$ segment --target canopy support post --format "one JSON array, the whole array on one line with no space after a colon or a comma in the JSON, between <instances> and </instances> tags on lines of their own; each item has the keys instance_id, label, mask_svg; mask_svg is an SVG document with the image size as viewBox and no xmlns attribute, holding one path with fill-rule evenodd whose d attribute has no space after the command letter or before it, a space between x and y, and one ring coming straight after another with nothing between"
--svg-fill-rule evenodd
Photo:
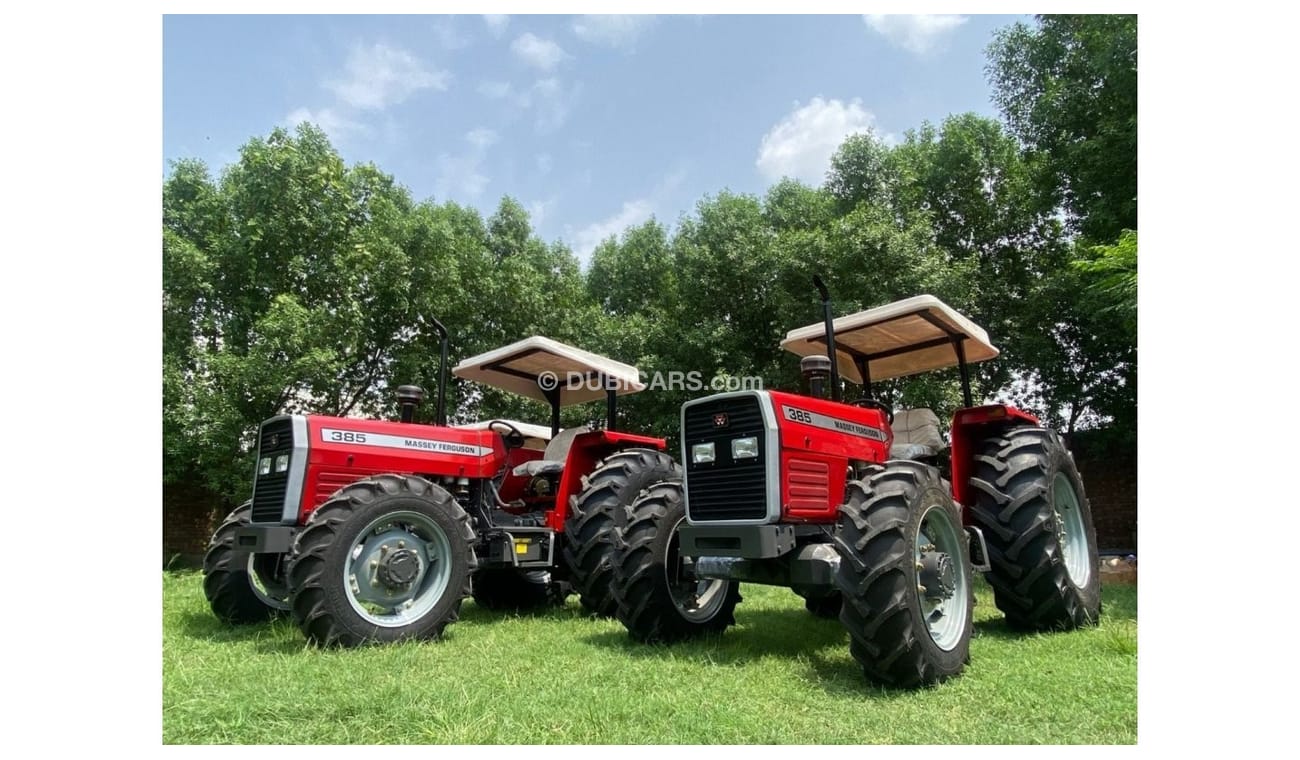
<instances>
[{"instance_id":1,"label":"canopy support post","mask_svg":"<svg viewBox=\"0 0 1300 760\"><path fill-rule=\"evenodd\" d=\"M959 335L955 335L952 339L958 362L965 408L970 408L974 406L970 383L969 375L964 347L965 336Z\"/></svg>"},{"instance_id":2,"label":"canopy support post","mask_svg":"<svg viewBox=\"0 0 1300 760\"><path fill-rule=\"evenodd\" d=\"M549 390L544 390L545 395L551 406L551 434L552 438L558 435L560 428L560 388L557 386Z\"/></svg>"}]
</instances>

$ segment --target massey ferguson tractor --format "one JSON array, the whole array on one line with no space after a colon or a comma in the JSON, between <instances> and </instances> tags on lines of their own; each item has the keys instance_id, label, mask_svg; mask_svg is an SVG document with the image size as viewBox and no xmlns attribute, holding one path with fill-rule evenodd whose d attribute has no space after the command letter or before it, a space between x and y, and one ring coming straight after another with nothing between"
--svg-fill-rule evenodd
<instances>
[{"instance_id":1,"label":"massey ferguson tractor","mask_svg":"<svg viewBox=\"0 0 1300 760\"><path fill-rule=\"evenodd\" d=\"M825 322L790 331L781 346L798 355L811 395L771 391L726 392L685 403L681 415L683 477L658 483L628 506L619 531L614 588L618 616L635 640L669 642L725 629L733 623L741 582L786 586L805 599L810 613L839 619L850 635L850 652L872 682L903 688L934 684L960 673L970 656L974 571L984 571L1007 622L1017 629L1042 630L1094 625L1100 614L1098 554L1090 509L1076 466L1058 435L1021 410L1003 404L973 405L967 365L998 356L985 331L932 296L922 295L833 320L827 289L818 278ZM946 444L930 409L893 410L872 397L872 382L958 366L965 407L956 411ZM861 399L841 399L841 377L861 384Z\"/></svg>"},{"instance_id":2,"label":"massey ferguson tractor","mask_svg":"<svg viewBox=\"0 0 1300 760\"><path fill-rule=\"evenodd\" d=\"M680 469L664 451L665 440L616 431L617 396L643 390L636 368L542 337L532 337L459 363L453 374L548 403L552 412L549 428L503 419L455 428L446 425L447 332L437 323L443 341L435 425L412 423L424 391L414 386L399 387L400 422L292 414L269 418L260 426L252 500L230 513L213 537L204 562L204 592L216 616L230 623L258 622L287 611L311 642L325 646L439 637L469 594L483 607L516 609L561 601L573 589L595 614L614 615L611 586L614 521L639 492L654 482L680 476ZM605 429L559 428L561 406L604 398L607 404Z\"/></svg>"}]
</instances>

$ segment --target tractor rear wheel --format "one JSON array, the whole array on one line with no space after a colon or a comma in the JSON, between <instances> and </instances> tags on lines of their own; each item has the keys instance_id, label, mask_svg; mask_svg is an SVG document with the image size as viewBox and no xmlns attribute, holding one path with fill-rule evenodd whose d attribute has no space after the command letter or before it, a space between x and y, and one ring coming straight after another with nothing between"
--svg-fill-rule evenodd
<instances>
[{"instance_id":1,"label":"tractor rear wheel","mask_svg":"<svg viewBox=\"0 0 1300 760\"><path fill-rule=\"evenodd\" d=\"M472 578L472 595L476 605L491 610L526 611L564 603L564 595L558 584L552 581L550 572L544 571L527 571L509 567L491 567L478 570Z\"/></svg>"},{"instance_id":2,"label":"tractor rear wheel","mask_svg":"<svg viewBox=\"0 0 1300 760\"><path fill-rule=\"evenodd\" d=\"M251 500L238 507L229 514L214 533L203 561L203 583L205 595L214 614L226 623L243 624L262 622L289 610L288 591L283 578L284 557L280 555L259 555L238 551L234 544L234 534L240 528L249 524L251 517Z\"/></svg>"},{"instance_id":3,"label":"tractor rear wheel","mask_svg":"<svg viewBox=\"0 0 1300 760\"><path fill-rule=\"evenodd\" d=\"M1067 629L1096 624L1100 616L1100 584L1099 557L1090 505L1072 457L1056 431L1022 426L983 441L971 482L977 493L971 517L984 534L992 569L986 575L994 591L995 602L1010 626L1023 630Z\"/></svg>"},{"instance_id":4,"label":"tractor rear wheel","mask_svg":"<svg viewBox=\"0 0 1300 760\"><path fill-rule=\"evenodd\" d=\"M613 617L617 608L611 587L614 571L613 560L615 531L624 518L624 511L642 491L661 481L681 477L681 469L668 454L654 449L633 448L614 453L607 458L583 481L584 487L578 495L570 498L568 516L565 522L563 556L573 584L584 607L600 616Z\"/></svg>"},{"instance_id":5,"label":"tractor rear wheel","mask_svg":"<svg viewBox=\"0 0 1300 760\"><path fill-rule=\"evenodd\" d=\"M470 577L478 562L471 547L476 539L467 514L446 490L417 476L379 475L343 487L313 513L295 539L289 573L293 618L309 640L320 646L356 646L364 643L438 638L446 626L457 619L462 599L470 593Z\"/></svg>"},{"instance_id":6,"label":"tractor rear wheel","mask_svg":"<svg viewBox=\"0 0 1300 760\"><path fill-rule=\"evenodd\" d=\"M679 550L678 530L686 519L680 479L655 484L627 508L626 528L621 531L614 586L618 616L633 638L648 643L668 643L711 633L720 633L735 622L734 609L741 600L738 582L723 580L696 580L685 572Z\"/></svg>"},{"instance_id":7,"label":"tractor rear wheel","mask_svg":"<svg viewBox=\"0 0 1300 760\"><path fill-rule=\"evenodd\" d=\"M834 580L844 597L839 619L850 634L850 651L869 679L891 687L912 688L938 683L960 673L968 660L973 618L973 573L960 513L937 469L917 462L898 460L870 469L863 479L849 484L846 503L841 507L835 543L842 558Z\"/></svg>"}]
</instances>

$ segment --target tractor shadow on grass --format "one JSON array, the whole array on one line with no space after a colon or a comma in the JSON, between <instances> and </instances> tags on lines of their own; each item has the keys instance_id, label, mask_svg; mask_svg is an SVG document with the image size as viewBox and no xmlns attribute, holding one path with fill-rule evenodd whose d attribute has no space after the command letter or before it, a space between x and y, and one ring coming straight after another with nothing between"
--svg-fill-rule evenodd
<instances>
[{"instance_id":1,"label":"tractor shadow on grass","mask_svg":"<svg viewBox=\"0 0 1300 760\"><path fill-rule=\"evenodd\" d=\"M188 612L183 615L181 627L187 637L217 644L248 643L254 644L259 652L269 654L280 654L301 651L306 644L300 632L286 619L254 624L232 625L224 623L209 613Z\"/></svg>"},{"instance_id":2,"label":"tractor shadow on grass","mask_svg":"<svg viewBox=\"0 0 1300 760\"><path fill-rule=\"evenodd\" d=\"M1102 623L1119 621L1136 623L1138 617L1136 588L1132 586L1107 584L1102 586ZM989 599L988 605L997 615L977 620L973 623L974 637L985 637L1009 640L1021 639L1043 633L1051 634L1058 632L1048 631L1023 631L1010 626ZM1069 633L1067 630L1058 633Z\"/></svg>"}]
</instances>

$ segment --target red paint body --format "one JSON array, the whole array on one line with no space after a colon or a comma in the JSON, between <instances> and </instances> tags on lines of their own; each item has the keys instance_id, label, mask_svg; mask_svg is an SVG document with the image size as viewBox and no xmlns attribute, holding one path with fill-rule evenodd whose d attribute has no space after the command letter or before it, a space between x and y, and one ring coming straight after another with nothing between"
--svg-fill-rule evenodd
<instances>
[{"instance_id":1,"label":"red paint body","mask_svg":"<svg viewBox=\"0 0 1300 760\"><path fill-rule=\"evenodd\" d=\"M886 459L892 437L883 412L802 395L772 391L770 396L779 429L782 514L783 521L826 523L833 522L844 499L844 492L850 460L862 462L880 462ZM887 439L878 441L790 419L784 408L801 410L881 430Z\"/></svg>"},{"instance_id":2,"label":"red paint body","mask_svg":"<svg viewBox=\"0 0 1300 760\"><path fill-rule=\"evenodd\" d=\"M981 440L997 433L999 428L1020 423L1039 426L1040 422L1035 416L1011 406L995 404L957 410L950 433L952 486L954 499L963 507L975 503L975 492L968 481L975 470L973 461ZM969 523L969 514L963 508L963 515Z\"/></svg>"},{"instance_id":3,"label":"red paint body","mask_svg":"<svg viewBox=\"0 0 1300 760\"><path fill-rule=\"evenodd\" d=\"M308 416L309 459L297 523L304 524L310 513L342 487L363 478L384 473L461 477L482 481L505 473L500 494L505 502L521 497L530 478L514 476L511 471L520 463L543 457L540 451L519 448L507 451L501 434L490 430L473 430L377 420ZM619 449L635 447L665 448L664 439L612 431L593 431L574 438L553 504L547 499L537 506L549 506L547 525L560 532L568 511L569 497L582 489L581 477L590 473L598 461ZM404 439L432 440L482 449L472 455L375 445L376 436L395 436ZM322 432L328 429L368 435L368 444L331 439Z\"/></svg>"},{"instance_id":4,"label":"red paint body","mask_svg":"<svg viewBox=\"0 0 1300 760\"><path fill-rule=\"evenodd\" d=\"M770 395L779 427L782 521L796 523L830 523L835 521L842 504L850 461L877 463L886 461L894 438L883 412L796 394L772 391ZM998 432L998 428L1014 424L1040 425L1038 418L1009 405L987 405L960 410L955 414L950 434L953 497L961 505L973 504L974 496L969 480L975 468L973 460L981 440ZM886 432L886 440L879 441L790 419L782 407L802 410L849 422L880 429Z\"/></svg>"}]
</instances>

